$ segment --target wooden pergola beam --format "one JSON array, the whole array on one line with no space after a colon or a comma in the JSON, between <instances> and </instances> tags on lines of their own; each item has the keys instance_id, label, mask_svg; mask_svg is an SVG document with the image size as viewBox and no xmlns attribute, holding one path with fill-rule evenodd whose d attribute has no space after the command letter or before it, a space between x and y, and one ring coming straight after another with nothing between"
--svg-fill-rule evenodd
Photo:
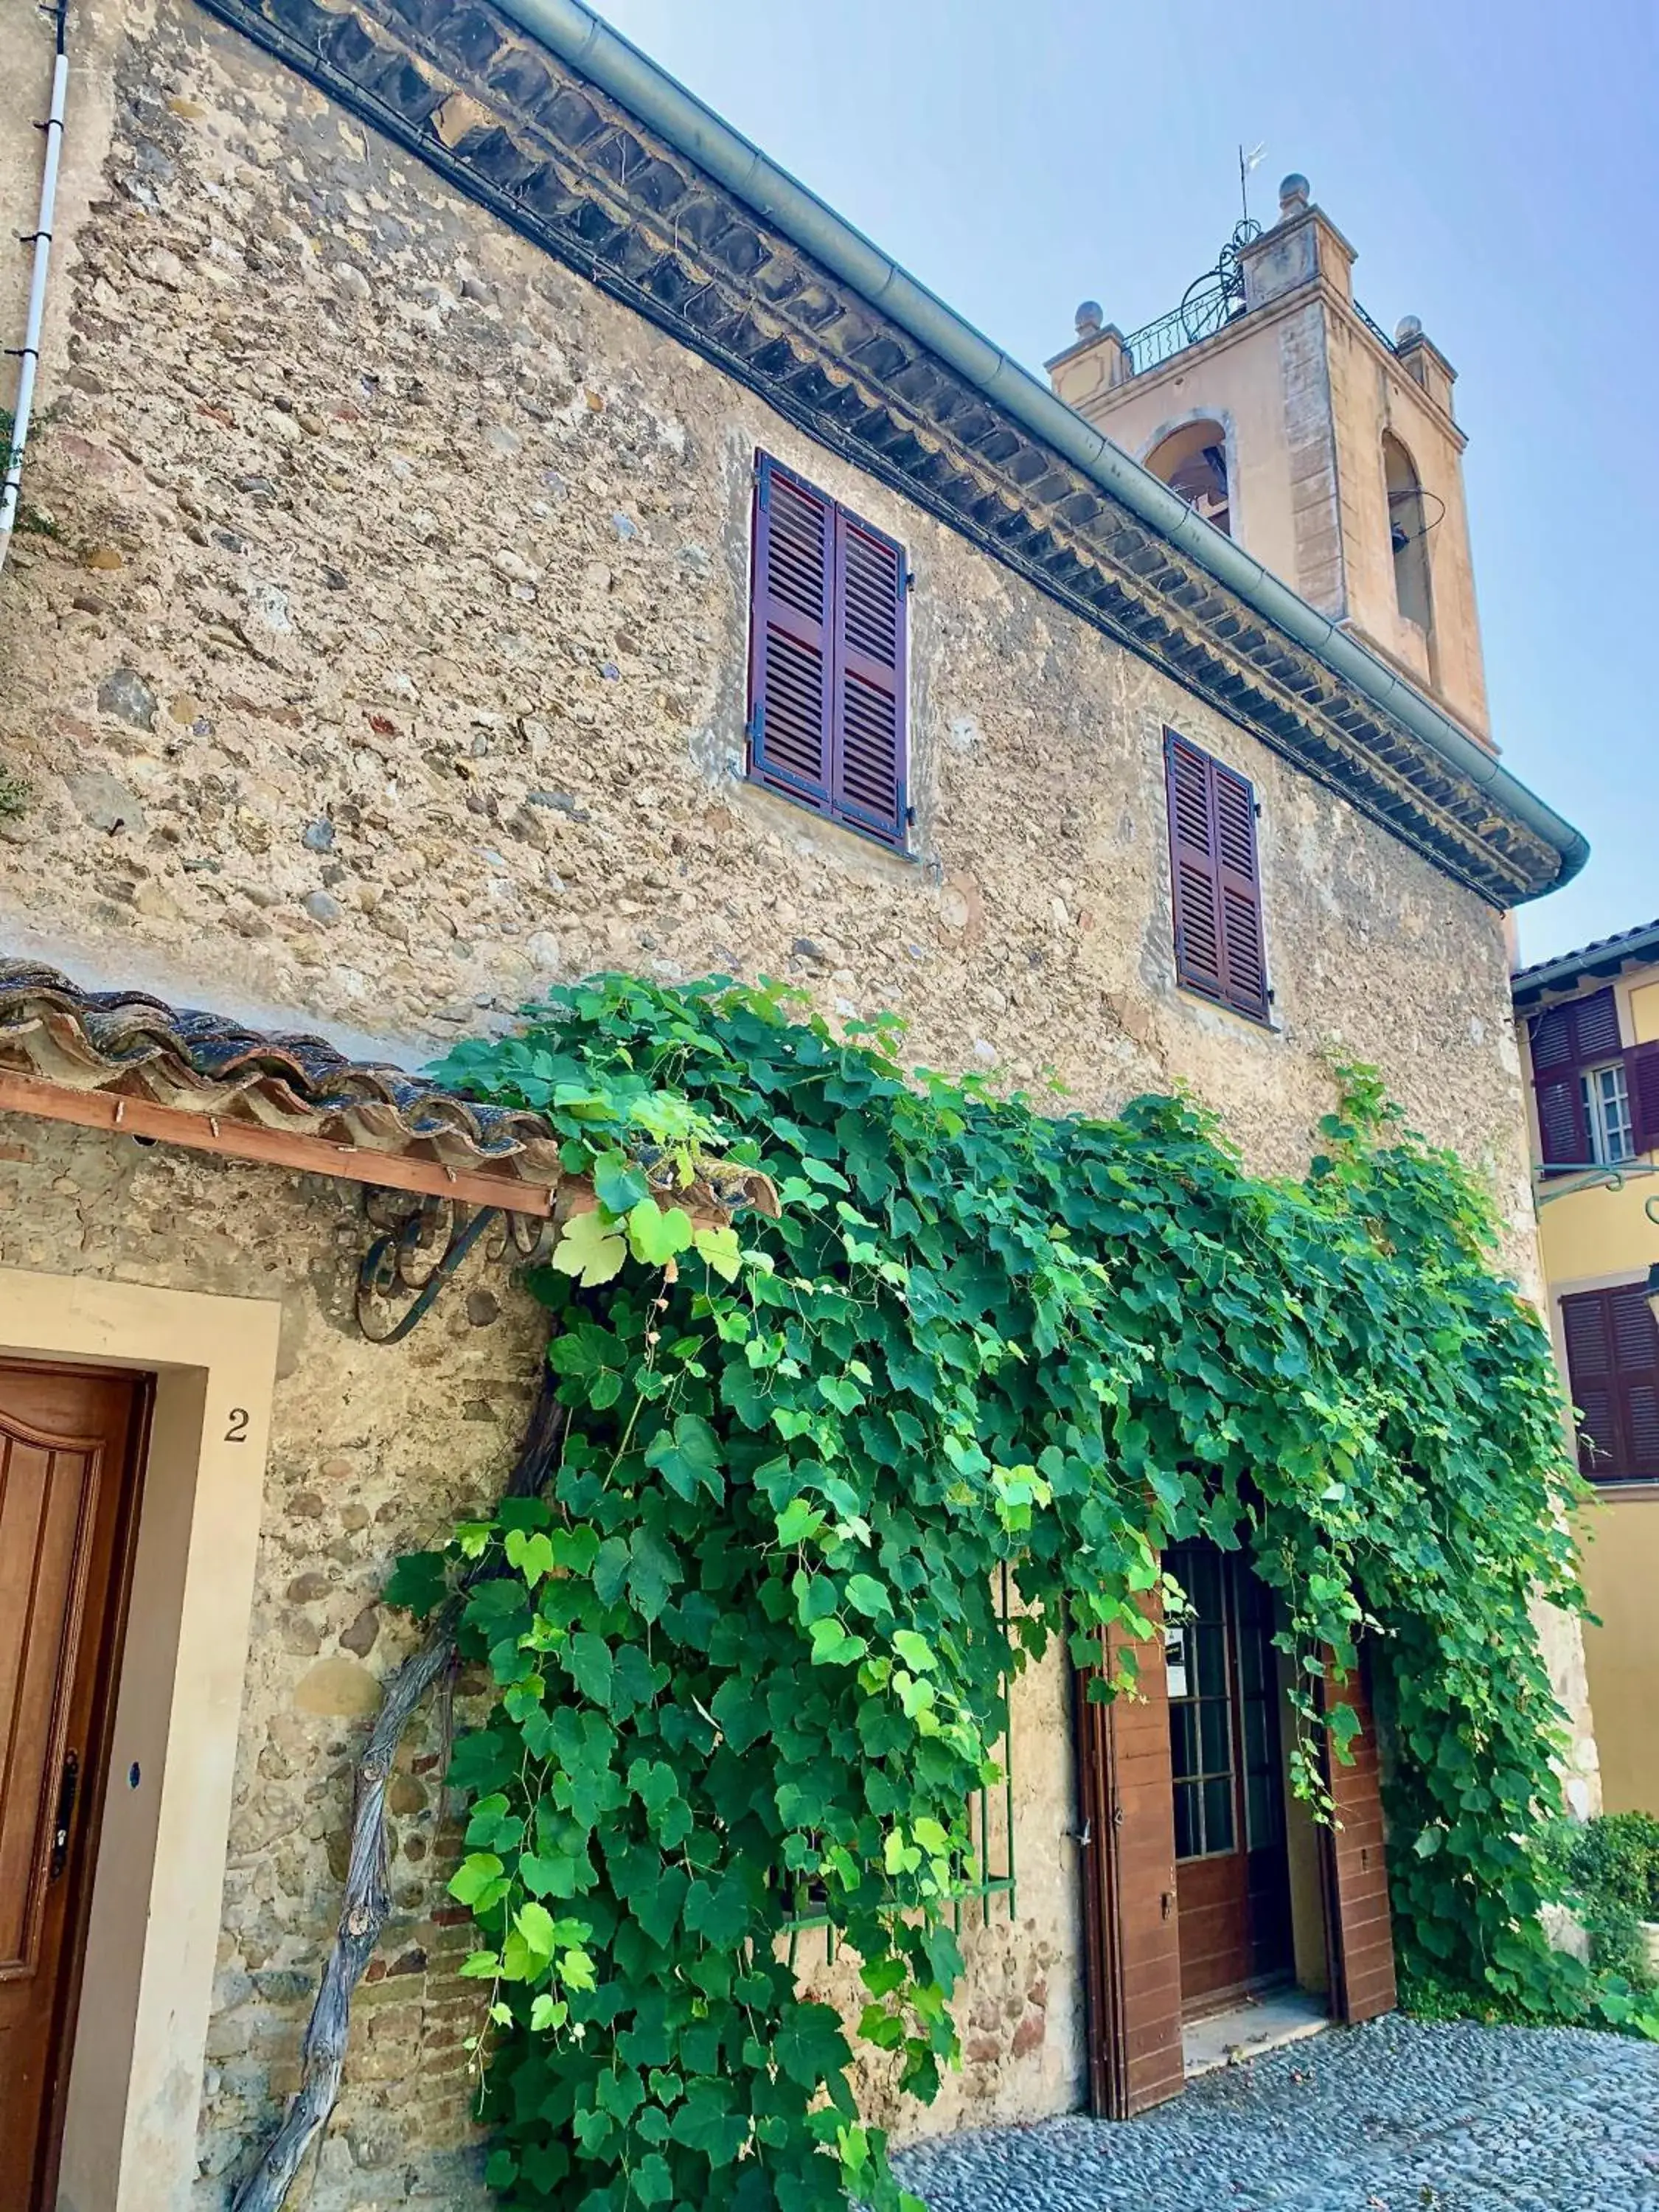
<instances>
[{"instance_id":1,"label":"wooden pergola beam","mask_svg":"<svg viewBox=\"0 0 1659 2212\"><path fill-rule=\"evenodd\" d=\"M526 1182L507 1170L453 1170L440 1162L339 1143L312 1133L276 1130L229 1115L199 1113L120 1093L82 1090L15 1072L0 1072L0 1109L118 1134L139 1137L228 1158L540 1217L552 1213L555 1190Z\"/></svg>"}]
</instances>

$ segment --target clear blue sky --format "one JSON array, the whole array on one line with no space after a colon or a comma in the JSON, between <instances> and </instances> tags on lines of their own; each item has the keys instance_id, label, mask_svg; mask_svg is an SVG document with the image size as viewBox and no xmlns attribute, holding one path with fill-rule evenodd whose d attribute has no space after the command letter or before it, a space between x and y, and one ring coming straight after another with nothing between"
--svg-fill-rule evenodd
<instances>
[{"instance_id":1,"label":"clear blue sky","mask_svg":"<svg viewBox=\"0 0 1659 2212\"><path fill-rule=\"evenodd\" d=\"M1126 331L1164 312L1214 257L1237 216L1236 145L1267 142L1252 209L1269 217L1279 176L1297 168L1357 250L1356 293L1385 328L1414 313L1455 368L1494 732L1509 767L1588 834L1594 854L1577 883L1522 913L1524 957L1538 958L1659 916L1659 750L1650 674L1659 618L1659 15L1655 1L1466 0L1291 0L1265 15L1214 0L598 0L610 21L963 313L1032 368L1070 340L1076 301L1092 295Z\"/></svg>"}]
</instances>

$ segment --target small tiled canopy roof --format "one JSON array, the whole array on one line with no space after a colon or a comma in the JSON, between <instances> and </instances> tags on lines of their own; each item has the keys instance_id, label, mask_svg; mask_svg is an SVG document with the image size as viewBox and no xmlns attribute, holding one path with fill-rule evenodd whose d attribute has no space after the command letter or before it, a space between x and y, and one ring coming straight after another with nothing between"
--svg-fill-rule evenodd
<instances>
[{"instance_id":1,"label":"small tiled canopy roof","mask_svg":"<svg viewBox=\"0 0 1659 2212\"><path fill-rule=\"evenodd\" d=\"M520 1177L552 1185L561 1178L557 1138L538 1115L470 1102L433 1081L388 1065L354 1060L322 1038L303 1034L258 1032L216 1012L177 1008L137 991L92 992L45 966L0 962L0 1066L78 1091L117 1091L197 1114L246 1118L268 1128L319 1135L358 1148L400 1153L418 1144L429 1157L459 1169L508 1161Z\"/></svg>"},{"instance_id":2,"label":"small tiled canopy roof","mask_svg":"<svg viewBox=\"0 0 1659 2212\"><path fill-rule=\"evenodd\" d=\"M561 1188L559 1212L579 1209L583 1198L562 1171L557 1134L538 1114L476 1103L431 1079L386 1063L354 1060L314 1035L258 1032L218 1013L175 1008L140 991L90 992L46 966L0 960L0 1107L272 1164L548 1214ZM777 1203L767 1177L734 1167L716 1195L694 1188L684 1201L725 1215L747 1203L774 1212Z\"/></svg>"},{"instance_id":3,"label":"small tiled canopy roof","mask_svg":"<svg viewBox=\"0 0 1659 2212\"><path fill-rule=\"evenodd\" d=\"M1522 969L1511 976L1511 991L1517 1007L1530 1007L1547 994L1571 990L1586 979L1601 981L1617 975L1626 965L1659 960L1659 920L1655 920Z\"/></svg>"}]
</instances>

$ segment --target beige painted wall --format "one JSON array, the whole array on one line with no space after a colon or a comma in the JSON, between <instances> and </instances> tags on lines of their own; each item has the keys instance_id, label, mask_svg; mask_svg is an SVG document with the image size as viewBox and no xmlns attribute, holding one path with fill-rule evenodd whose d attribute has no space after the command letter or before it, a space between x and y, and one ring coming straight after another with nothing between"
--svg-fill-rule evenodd
<instances>
[{"instance_id":1,"label":"beige painted wall","mask_svg":"<svg viewBox=\"0 0 1659 2212\"><path fill-rule=\"evenodd\" d=\"M1352 307L1351 250L1316 210L1269 232L1248 260L1250 309L1213 337L1115 386L1103 380L1113 340L1074 349L1054 365L1054 390L1138 459L1145 459L1167 430L1200 413L1212 414L1227 427L1230 480L1237 489L1231 534L1314 605L1345 623L1480 736L1487 733L1488 717L1461 460L1465 439L1450 415L1367 330ZM1434 613L1431 640L1399 612L1382 452L1383 434L1391 433L1410 453L1427 500L1427 544Z\"/></svg>"},{"instance_id":2,"label":"beige painted wall","mask_svg":"<svg viewBox=\"0 0 1659 2212\"><path fill-rule=\"evenodd\" d=\"M1306 318L1305 306L1295 304L1249 317L1228 331L1179 355L1164 367L1109 389L1098 385L1099 349L1077 352L1057 365L1052 379L1055 392L1137 460L1144 460L1167 433L1200 415L1214 414L1226 429L1232 537L1291 587L1301 591L1295 520L1295 490L1288 465L1281 324Z\"/></svg>"},{"instance_id":3,"label":"beige painted wall","mask_svg":"<svg viewBox=\"0 0 1659 2212\"><path fill-rule=\"evenodd\" d=\"M1644 1486L1642 1495L1601 1495L1580 1517L1586 1591L1598 1623L1586 1626L1584 1642L1600 1759L1603 1806L1609 1812L1639 1810L1659 1815L1659 1668L1654 1634L1656 1594L1659 1592L1659 1486Z\"/></svg>"},{"instance_id":4,"label":"beige painted wall","mask_svg":"<svg viewBox=\"0 0 1659 2212\"><path fill-rule=\"evenodd\" d=\"M1461 458L1465 441L1454 422L1351 316L1332 309L1326 315L1329 380L1334 420L1352 627L1401 665L1474 732L1486 735L1489 721ZM1410 453L1428 503L1425 513L1435 623L1426 661L1419 632L1398 612L1382 457L1383 433L1391 432Z\"/></svg>"}]
</instances>

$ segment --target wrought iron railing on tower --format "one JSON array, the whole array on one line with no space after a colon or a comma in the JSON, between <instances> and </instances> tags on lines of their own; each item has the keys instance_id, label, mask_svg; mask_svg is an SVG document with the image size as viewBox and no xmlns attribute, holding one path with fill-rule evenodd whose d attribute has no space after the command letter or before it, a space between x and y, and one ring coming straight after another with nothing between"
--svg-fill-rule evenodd
<instances>
[{"instance_id":1,"label":"wrought iron railing on tower","mask_svg":"<svg viewBox=\"0 0 1659 2212\"><path fill-rule=\"evenodd\" d=\"M1215 334L1248 310L1241 255L1261 234L1261 225L1248 218L1237 225L1215 265L1190 284L1179 306L1127 336L1122 342L1130 375L1144 374ZM1352 303L1358 319L1388 351L1397 351L1395 343L1356 301Z\"/></svg>"}]
</instances>

